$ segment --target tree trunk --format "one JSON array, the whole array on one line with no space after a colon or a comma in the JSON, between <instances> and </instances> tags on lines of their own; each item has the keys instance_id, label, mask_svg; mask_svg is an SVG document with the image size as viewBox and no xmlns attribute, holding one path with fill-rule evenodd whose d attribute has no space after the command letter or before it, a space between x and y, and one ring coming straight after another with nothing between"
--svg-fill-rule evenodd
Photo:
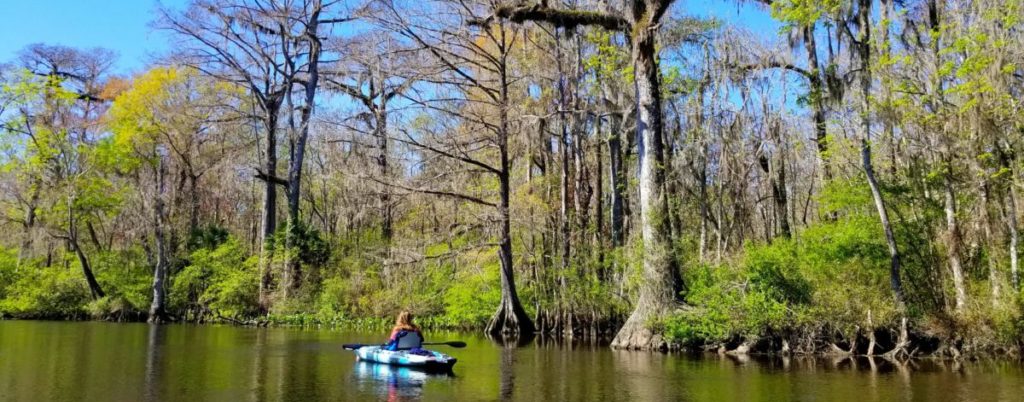
<instances>
[{"instance_id":1,"label":"tree trunk","mask_svg":"<svg viewBox=\"0 0 1024 402\"><path fill-rule=\"evenodd\" d=\"M708 223L710 214L710 210L708 200L707 171L707 165L708 143L702 138L702 142L700 150L700 170L697 175L699 188L700 216L701 223L700 227L699 252L699 262L706 262L706 256L708 241Z\"/></svg>"},{"instance_id":2,"label":"tree trunk","mask_svg":"<svg viewBox=\"0 0 1024 402\"><path fill-rule=\"evenodd\" d=\"M388 163L387 113L386 110L386 104L383 99L375 112L376 121L374 129L377 142L377 159L378 171L381 176L381 180L387 183L390 179ZM393 219L392 215L390 187L387 185L382 185L378 201L382 220L381 227L381 233L385 244L390 244L393 234Z\"/></svg>"},{"instance_id":3,"label":"tree trunk","mask_svg":"<svg viewBox=\"0 0 1024 402\"><path fill-rule=\"evenodd\" d=\"M87 257L81 248L77 240L72 240L72 246L76 253L77 258L78 258L88 285L93 301L106 296L104 292L96 280Z\"/></svg>"},{"instance_id":4,"label":"tree trunk","mask_svg":"<svg viewBox=\"0 0 1024 402\"><path fill-rule=\"evenodd\" d=\"M272 179L276 177L277 167L277 140L276 136L279 106L278 101L269 101L266 110L266 143L265 148L266 158L265 173L268 177L264 179L265 185L265 190L262 215L262 228L260 240L260 275L259 298L262 311L267 312L270 306L269 293L271 289L272 277L268 244L276 229L277 191L278 184Z\"/></svg>"},{"instance_id":5,"label":"tree trunk","mask_svg":"<svg viewBox=\"0 0 1024 402\"><path fill-rule=\"evenodd\" d=\"M682 230L681 203L674 204L668 201L672 195L683 194L679 187L679 180L676 179L673 168L675 155L674 138L682 138L682 117L677 115L677 120L673 130L663 129L662 142L664 144L663 153L665 176L665 197L667 204L669 239L680 238Z\"/></svg>"},{"instance_id":6,"label":"tree trunk","mask_svg":"<svg viewBox=\"0 0 1024 402\"><path fill-rule=\"evenodd\" d=\"M827 133L827 125L825 116L824 99L826 90L822 78L814 34L814 24L804 28L803 38L811 75L809 79L811 90L810 106L812 107L815 130L815 140L822 169L819 180L823 186L832 181L832 172L828 154L829 148Z\"/></svg>"},{"instance_id":7,"label":"tree trunk","mask_svg":"<svg viewBox=\"0 0 1024 402\"><path fill-rule=\"evenodd\" d=\"M790 224L790 210L789 197L787 189L786 174L786 164L785 147L783 146L779 124L777 121L772 128L772 137L778 156L772 166L773 197L775 202L776 219L779 221L781 233L785 238L790 238L792 234Z\"/></svg>"},{"instance_id":8,"label":"tree trunk","mask_svg":"<svg viewBox=\"0 0 1024 402\"><path fill-rule=\"evenodd\" d=\"M304 102L300 111L300 123L299 134L294 143L289 164L287 185L288 221L285 235L287 252L289 256L286 261L285 284L285 299L292 291L302 287L302 268L299 259L291 256L296 228L301 224L300 215L301 188L305 154L316 97L316 91L319 85L319 59L321 55L321 44L318 32L319 18L322 7L321 1L315 1L308 19L304 24L306 30L302 39L308 44L307 76L303 85L304 93Z\"/></svg>"},{"instance_id":9,"label":"tree trunk","mask_svg":"<svg viewBox=\"0 0 1024 402\"><path fill-rule=\"evenodd\" d=\"M641 10L633 10L639 20L634 22L632 42L632 61L634 68L634 81L638 105L637 135L640 164L640 221L643 243L643 272L638 299L633 312L612 342L612 348L637 349L664 349L668 346L666 341L648 325L669 312L678 304L678 293L681 289L681 280L671 250L672 245L668 225L668 204L665 192L665 171L662 138L661 97L655 47L655 24L660 16L658 10ZM643 8L638 0L633 6Z\"/></svg>"},{"instance_id":10,"label":"tree trunk","mask_svg":"<svg viewBox=\"0 0 1024 402\"><path fill-rule=\"evenodd\" d=\"M895 129L891 84L884 81L882 87L883 91L882 100L886 106L885 114L882 119L884 126L884 132L886 140L889 141L890 175L894 180L898 179L898 161L897 157L898 147L898 142ZM893 0L880 0L880 18L886 22L882 25L884 28L881 32L881 51L883 56L887 58L891 57L891 48L889 27L892 23L891 19L894 13L893 4Z\"/></svg>"},{"instance_id":11,"label":"tree trunk","mask_svg":"<svg viewBox=\"0 0 1024 402\"><path fill-rule=\"evenodd\" d=\"M946 218L948 247L947 254L954 284L955 296L955 307L958 312L965 307L966 299L965 279L960 256L961 247L959 230L956 214L956 201L952 183L950 168L947 166L946 173L944 176L944 193L945 197L944 208Z\"/></svg>"},{"instance_id":12,"label":"tree trunk","mask_svg":"<svg viewBox=\"0 0 1024 402\"><path fill-rule=\"evenodd\" d=\"M587 136L587 114L579 111L585 108L581 103L580 89L584 71L581 39L583 35L573 35L575 53L573 74L571 75L572 93L572 120L573 136L572 146L575 175L575 181L573 198L575 206L574 211L577 222L578 244L583 244L586 234L590 229L590 206L593 189L590 185L589 167L586 162ZM585 273L581 264L577 264L576 275L580 277ZM577 249L577 254L585 253L589 250L585 247Z\"/></svg>"},{"instance_id":13,"label":"tree trunk","mask_svg":"<svg viewBox=\"0 0 1024 402\"><path fill-rule=\"evenodd\" d=\"M199 177L193 173L189 173L188 180L189 178L190 207L189 205L189 233L193 234L197 232L199 228L199 207L200 201L198 189L198 181Z\"/></svg>"},{"instance_id":14,"label":"tree trunk","mask_svg":"<svg viewBox=\"0 0 1024 402\"><path fill-rule=\"evenodd\" d=\"M624 203L623 199L626 186L621 137L622 117L613 114L610 118L610 126L608 142L609 162L610 215L610 223L611 245L616 248L624 245Z\"/></svg>"},{"instance_id":15,"label":"tree trunk","mask_svg":"<svg viewBox=\"0 0 1024 402\"><path fill-rule=\"evenodd\" d=\"M16 269L20 268L21 264L26 258L30 258L32 254L33 237L37 214L36 209L39 199L39 188L40 184L38 180L33 187L29 202L25 214L24 228L22 243L17 258Z\"/></svg>"},{"instance_id":16,"label":"tree trunk","mask_svg":"<svg viewBox=\"0 0 1024 402\"><path fill-rule=\"evenodd\" d=\"M566 76L563 69L561 45L557 35L558 31L556 27L555 47L558 72L558 81L557 86L559 99L557 104L560 127L559 152L561 157L560 170L560 205L559 214L560 234L561 268L558 275L561 289L564 293L567 287L566 276L570 269L571 249L571 238L569 200L570 194L569 160L570 156L570 124L565 111L566 107L566 90L565 86Z\"/></svg>"},{"instance_id":17,"label":"tree trunk","mask_svg":"<svg viewBox=\"0 0 1024 402\"><path fill-rule=\"evenodd\" d=\"M1001 164L1010 172L1010 176L1006 198L1006 208L1005 219L1009 234L1010 240L1009 249L1011 268L1011 285L1016 292L1020 290L1018 267L1019 263L1018 255L1019 235L1018 230L1017 207L1016 196L1017 176L1015 155L1008 142L1000 141L998 148L1000 151Z\"/></svg>"},{"instance_id":18,"label":"tree trunk","mask_svg":"<svg viewBox=\"0 0 1024 402\"><path fill-rule=\"evenodd\" d=\"M497 140L500 157L500 165L498 174L500 198L499 210L500 218L500 242L498 251L500 263L501 295L499 306L486 328L486 332L493 335L520 335L533 334L535 329L533 323L521 305L515 283L512 249L510 205L511 192L510 187L511 162L509 156L509 132L508 109L509 103L507 66L506 61L507 53L502 52L498 76L500 80L499 126ZM505 31L501 30L501 44L505 45Z\"/></svg>"},{"instance_id":19,"label":"tree trunk","mask_svg":"<svg viewBox=\"0 0 1024 402\"><path fill-rule=\"evenodd\" d=\"M105 293L97 282L93 273L88 259L78 240L77 231L74 227L75 221L73 217L73 213L69 212L69 220L71 225L69 231L68 241L70 245L75 252L78 259L91 294L93 301L105 297Z\"/></svg>"},{"instance_id":20,"label":"tree trunk","mask_svg":"<svg viewBox=\"0 0 1024 402\"><path fill-rule=\"evenodd\" d=\"M979 192L981 196L982 222L984 240L987 245L991 245L995 244L995 237L992 232L992 220L990 212L990 193L987 178L990 173L982 169L981 173L985 177L979 185ZM1001 295L1001 281L999 277L996 259L990 250L985 252L989 274L989 278L991 289L992 302L993 306L998 306Z\"/></svg>"},{"instance_id":21,"label":"tree trunk","mask_svg":"<svg viewBox=\"0 0 1024 402\"><path fill-rule=\"evenodd\" d=\"M586 133L582 116L577 116L574 125L576 134L573 141L575 181L573 196L574 204L574 213L577 222L578 244L582 244L586 233L590 230L590 204L593 190L590 186L589 169L586 163L586 156L584 151L587 145ZM577 250L578 256L589 251L584 246ZM578 275L584 273L579 263L576 270ZM574 107L578 110L581 106Z\"/></svg>"},{"instance_id":22,"label":"tree trunk","mask_svg":"<svg viewBox=\"0 0 1024 402\"><path fill-rule=\"evenodd\" d=\"M705 102L705 97L706 86L710 78L706 72L705 76L697 91L697 105L693 118L693 125L695 134L694 138L699 144L699 151L698 158L699 170L695 172L695 176L699 191L700 228L698 250L698 261L702 263L706 262L706 255L708 239L708 229L709 211L707 185L708 150L709 146L705 133L704 124L704 117L703 106Z\"/></svg>"},{"instance_id":23,"label":"tree trunk","mask_svg":"<svg viewBox=\"0 0 1024 402\"><path fill-rule=\"evenodd\" d=\"M1018 257L1018 245L1019 239L1017 219L1017 211L1015 196L1015 191L1011 188L1008 195L1008 199L1007 224L1010 236L1010 243L1009 248L1011 267L1011 285L1016 292L1020 290L1019 272L1018 269L1019 262Z\"/></svg>"},{"instance_id":24,"label":"tree trunk","mask_svg":"<svg viewBox=\"0 0 1024 402\"><path fill-rule=\"evenodd\" d=\"M603 181L604 177L603 166L603 149L600 138L602 137L602 121L598 117L595 121L595 130L598 140L595 149L596 172L595 185L595 223L594 244L597 249L599 269L597 277L602 283L606 280L607 273L604 264L604 239L605 235L604 220L604 194Z\"/></svg>"},{"instance_id":25,"label":"tree trunk","mask_svg":"<svg viewBox=\"0 0 1024 402\"><path fill-rule=\"evenodd\" d=\"M77 227L78 223L75 217L72 199L69 195L67 202L67 218L68 228L66 240L68 241L68 245L74 250L79 261L93 301L106 296L96 280L87 257L80 244ZM49 260L47 265L49 266Z\"/></svg>"},{"instance_id":26,"label":"tree trunk","mask_svg":"<svg viewBox=\"0 0 1024 402\"><path fill-rule=\"evenodd\" d=\"M308 53L308 61L306 82L304 84L304 101L300 113L300 130L289 165L288 182L288 207L289 225L297 225L299 221L299 209L301 190L301 183L305 152L308 139L311 120L314 110L317 90L319 83L319 59L321 52L321 46L318 34L318 20L320 12L320 4L315 7L306 24L306 32L305 39L309 46Z\"/></svg>"},{"instance_id":27,"label":"tree trunk","mask_svg":"<svg viewBox=\"0 0 1024 402\"><path fill-rule=\"evenodd\" d=\"M167 169L164 155L158 155L158 165L154 170L156 188L154 204L154 234L157 251L157 257L153 277L152 288L153 296L149 312L148 322L156 324L167 322L166 303L166 287L164 283L167 276L169 261L168 262L167 242L165 238L165 228L166 220L164 199L166 191L165 184Z\"/></svg>"},{"instance_id":28,"label":"tree trunk","mask_svg":"<svg viewBox=\"0 0 1024 402\"><path fill-rule=\"evenodd\" d=\"M900 253L893 232L885 202L875 175L871 157L870 134L871 123L870 110L870 89L872 79L870 73L870 14L871 0L860 0L860 8L858 17L863 31L858 48L862 69L860 82L862 95L861 134L861 154L862 164L883 229L890 254L890 284L897 306L901 309L905 307L905 298L900 276L901 266Z\"/></svg>"},{"instance_id":29,"label":"tree trunk","mask_svg":"<svg viewBox=\"0 0 1024 402\"><path fill-rule=\"evenodd\" d=\"M99 251L103 251L103 244L100 242L99 237L92 222L86 221L86 229L89 235L89 238L95 248Z\"/></svg>"},{"instance_id":30,"label":"tree trunk","mask_svg":"<svg viewBox=\"0 0 1024 402\"><path fill-rule=\"evenodd\" d=\"M510 226L510 186L508 172L508 158L507 149L503 145L501 152L504 169L499 177L501 197L500 209L501 221L501 238L499 246L499 255L501 274L501 299L498 309L487 326L486 332L493 335L509 335L530 334L534 332L533 324L520 303L515 285L512 252L512 244Z\"/></svg>"},{"instance_id":31,"label":"tree trunk","mask_svg":"<svg viewBox=\"0 0 1024 402\"><path fill-rule=\"evenodd\" d=\"M772 159L766 152L762 151L758 159L763 172L768 175L772 193L773 205L773 215L778 222L781 235L787 239L791 237L791 231L788 214L789 209L788 202L788 196L785 185L785 166L784 159L780 156L777 162ZM782 147L778 138L777 132L779 128L776 123L772 123L770 138L775 142L777 152L781 152Z\"/></svg>"}]
</instances>

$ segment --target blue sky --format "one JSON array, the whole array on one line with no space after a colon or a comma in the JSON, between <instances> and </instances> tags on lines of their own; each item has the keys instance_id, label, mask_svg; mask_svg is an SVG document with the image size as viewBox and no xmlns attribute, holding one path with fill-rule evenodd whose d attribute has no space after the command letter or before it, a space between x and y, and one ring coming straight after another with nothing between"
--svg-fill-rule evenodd
<instances>
[{"instance_id":1,"label":"blue sky","mask_svg":"<svg viewBox=\"0 0 1024 402\"><path fill-rule=\"evenodd\" d=\"M0 0L0 15L5 16L0 28L0 63L14 60L19 50L32 43L58 44L82 48L103 47L116 51L119 56L115 67L119 73L128 74L142 70L154 56L166 51L168 41L162 32L149 28L158 4L158 0ZM676 12L717 17L731 23L742 25L755 32L773 35L778 31L778 24L773 21L763 7L723 0L678 0L674 7ZM187 0L160 0L162 4L173 7L180 7Z\"/></svg>"},{"instance_id":2,"label":"blue sky","mask_svg":"<svg viewBox=\"0 0 1024 402\"><path fill-rule=\"evenodd\" d=\"M4 21L0 25L0 62L13 61L21 49L32 43L58 44L81 48L103 47L116 51L119 56L116 66L119 73L129 73L142 69L154 55L166 50L167 41L161 32L150 29L149 24L155 14L157 0L0 0L0 15L4 15ZM184 0L162 0L163 4L172 6L184 3Z\"/></svg>"},{"instance_id":3,"label":"blue sky","mask_svg":"<svg viewBox=\"0 0 1024 402\"><path fill-rule=\"evenodd\" d=\"M723 0L677 0L673 7L675 12L680 12L691 15L712 16L723 20L728 24L742 26L753 32L768 35L776 35L782 25L771 18L769 8L756 4L751 1Z\"/></svg>"}]
</instances>

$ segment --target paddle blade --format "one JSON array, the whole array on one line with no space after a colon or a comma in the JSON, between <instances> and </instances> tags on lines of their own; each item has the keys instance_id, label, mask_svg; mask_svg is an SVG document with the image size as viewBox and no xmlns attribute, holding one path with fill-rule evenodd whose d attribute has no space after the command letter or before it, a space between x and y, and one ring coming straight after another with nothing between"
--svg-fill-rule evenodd
<instances>
[{"instance_id":1,"label":"paddle blade","mask_svg":"<svg viewBox=\"0 0 1024 402\"><path fill-rule=\"evenodd\" d=\"M457 348L463 348L467 346L466 342L460 341L448 341L446 342L426 342L422 344L425 345L443 345L452 347Z\"/></svg>"}]
</instances>

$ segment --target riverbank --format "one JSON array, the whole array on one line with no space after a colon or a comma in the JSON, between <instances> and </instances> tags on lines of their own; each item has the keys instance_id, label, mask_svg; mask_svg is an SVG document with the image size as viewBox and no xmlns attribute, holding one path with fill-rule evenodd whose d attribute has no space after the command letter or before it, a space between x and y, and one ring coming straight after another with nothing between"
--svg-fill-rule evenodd
<instances>
[{"instance_id":1,"label":"riverbank","mask_svg":"<svg viewBox=\"0 0 1024 402\"><path fill-rule=\"evenodd\" d=\"M681 307L647 323L662 339L663 350L735 354L888 355L900 359L918 357L1021 356L1024 336L1024 294L1001 281L992 282L980 271L968 275L967 302L958 307L932 265L934 255L917 255L904 259L905 307L899 308L890 289L886 247L867 216L851 216L808 228L792 239L776 239L768 244L750 244L740 252L717 261L684 261L680 273L686 287L679 294ZM426 329L462 330L482 333L500 300L499 264L490 253L467 251L447 262L429 266L424 272L400 272L374 264L360 253L343 248L334 249L328 262L304 267L309 278L297 289L276 288L260 295L259 256L251 254L231 236L194 251L170 273L167 313L172 321L260 326L389 329L396 311L411 310ZM19 269L11 249L0 258L0 315L24 319L52 319L144 321L151 302L151 271L141 250L133 249L100 253L92 265L105 296L92 296L75 263L46 265L44 260L24 262ZM625 247L560 279L556 272L522 270L520 294L526 314L543 337L610 340L622 326L637 299L639 248ZM693 255L681 244L680 258ZM907 231L900 236L911 239L914 233Z\"/></svg>"}]
</instances>

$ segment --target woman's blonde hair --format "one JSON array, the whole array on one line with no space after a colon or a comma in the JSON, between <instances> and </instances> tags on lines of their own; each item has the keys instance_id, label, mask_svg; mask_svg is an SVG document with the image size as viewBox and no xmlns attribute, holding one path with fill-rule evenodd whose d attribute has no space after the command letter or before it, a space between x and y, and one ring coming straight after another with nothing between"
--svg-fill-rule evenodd
<instances>
[{"instance_id":1,"label":"woman's blonde hair","mask_svg":"<svg viewBox=\"0 0 1024 402\"><path fill-rule=\"evenodd\" d=\"M417 330L420 328L413 323L414 315L408 311L401 311L397 317L395 324L395 328L405 330Z\"/></svg>"}]
</instances>

